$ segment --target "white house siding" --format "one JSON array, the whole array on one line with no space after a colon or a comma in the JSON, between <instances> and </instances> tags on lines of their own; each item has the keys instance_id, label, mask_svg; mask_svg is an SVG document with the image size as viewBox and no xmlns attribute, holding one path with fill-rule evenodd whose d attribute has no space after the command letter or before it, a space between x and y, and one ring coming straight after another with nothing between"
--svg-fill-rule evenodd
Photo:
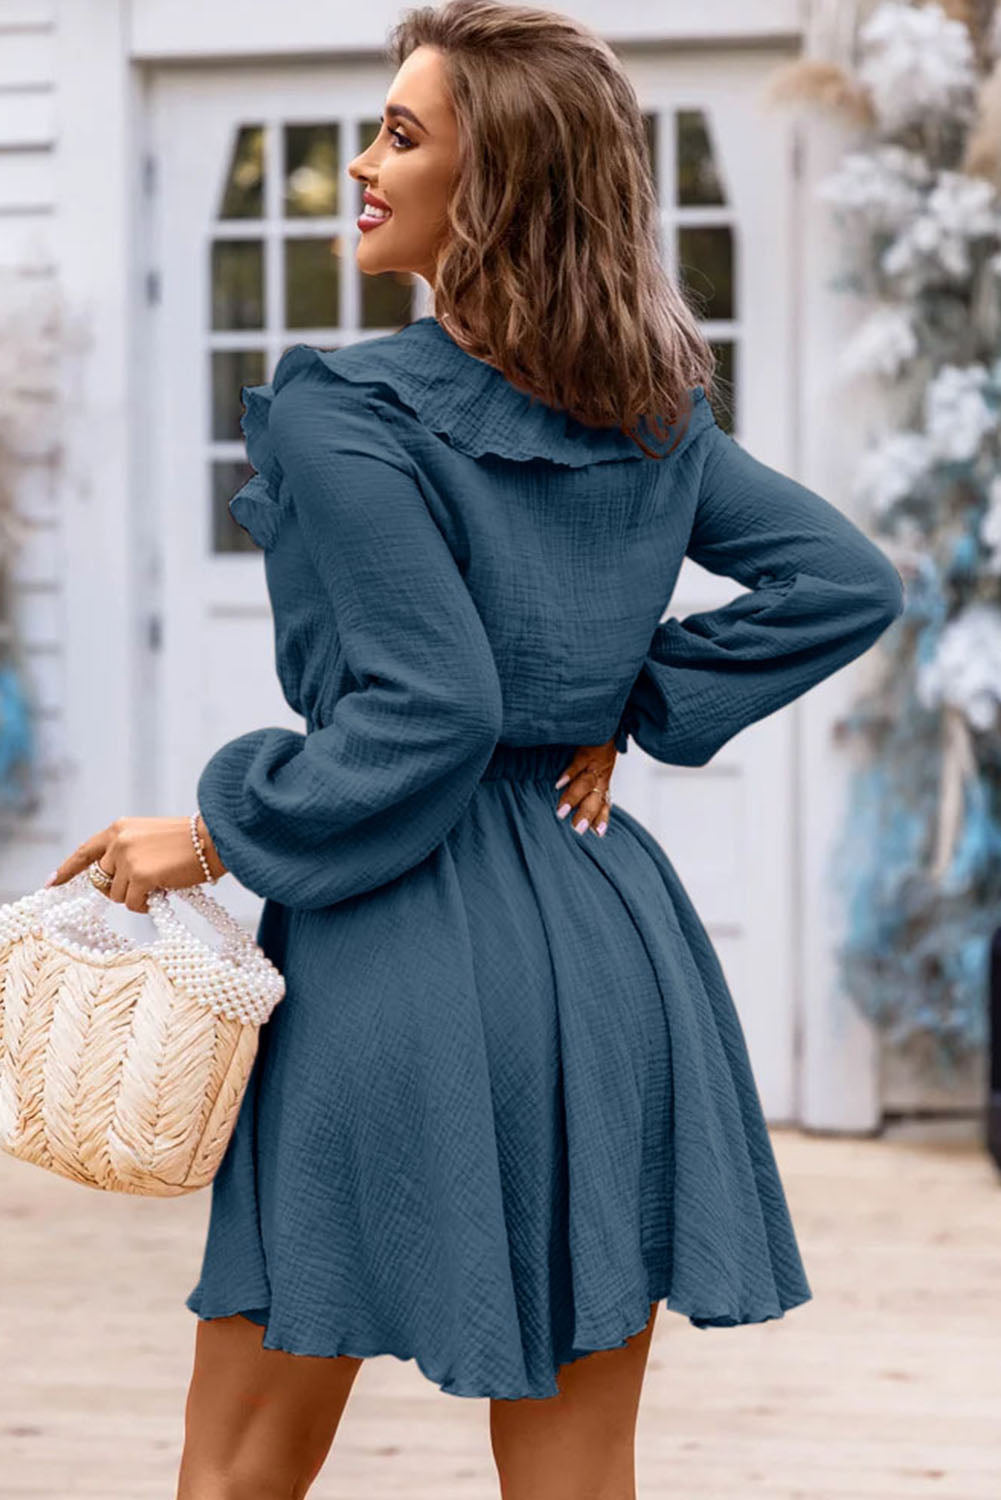
<instances>
[{"instance_id":1,"label":"white house siding","mask_svg":"<svg viewBox=\"0 0 1001 1500\"><path fill-rule=\"evenodd\" d=\"M142 502L129 426L143 406L136 398L141 299L132 271L141 206L132 176L139 78L128 62L128 0L0 0L0 255L26 278L49 277L70 339L56 350L42 399L52 402L51 439L17 477L18 508L36 523L17 564L16 601L20 639L24 642L40 763L41 803L0 846L0 899L8 900L36 887L82 838L121 813L151 811L142 794L143 749L155 727L141 646L150 598L141 528Z\"/></svg>"},{"instance_id":2,"label":"white house siding","mask_svg":"<svg viewBox=\"0 0 1001 1500\"><path fill-rule=\"evenodd\" d=\"M57 467L59 432L23 456L16 488L16 506L32 527L15 563L12 581L14 627L20 641L41 765L42 805L19 821L14 839L0 845L0 900L10 900L43 879L59 848L64 815L59 772L65 749L65 604L60 543ZM57 204L55 161L57 122L55 42L56 22L54 0L0 0L0 265L5 293L28 296L44 282L55 288L59 271L54 230ZM33 394L41 401L55 401L55 370L51 382Z\"/></svg>"}]
</instances>

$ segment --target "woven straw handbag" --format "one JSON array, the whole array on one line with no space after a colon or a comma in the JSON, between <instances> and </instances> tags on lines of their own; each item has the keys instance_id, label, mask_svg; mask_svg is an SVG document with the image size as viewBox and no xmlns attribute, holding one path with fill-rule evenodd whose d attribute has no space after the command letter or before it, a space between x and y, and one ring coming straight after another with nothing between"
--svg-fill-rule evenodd
<instances>
[{"instance_id":1,"label":"woven straw handbag","mask_svg":"<svg viewBox=\"0 0 1001 1500\"><path fill-rule=\"evenodd\" d=\"M93 887L86 869L61 885L42 888L0 908L0 1149L94 1188L152 1196L174 1196L206 1186L217 1171L234 1127L257 1049L260 1029L284 994L284 978L256 942L219 902L198 886L150 890L146 903L159 937L139 946L113 928L102 914L108 898ZM170 899L176 895L203 914L224 938L218 950L194 935L179 918Z\"/></svg>"}]
</instances>

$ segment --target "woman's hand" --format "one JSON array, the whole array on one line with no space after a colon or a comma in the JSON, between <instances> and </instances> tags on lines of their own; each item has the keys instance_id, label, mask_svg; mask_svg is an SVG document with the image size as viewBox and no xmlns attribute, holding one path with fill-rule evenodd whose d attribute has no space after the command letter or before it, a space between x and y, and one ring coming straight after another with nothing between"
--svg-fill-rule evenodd
<instances>
[{"instance_id":1,"label":"woman's hand","mask_svg":"<svg viewBox=\"0 0 1001 1500\"><path fill-rule=\"evenodd\" d=\"M148 912L147 895L152 888L174 889L204 883L205 874L192 842L189 817L122 817L82 843L50 876L45 885L62 884L96 861L113 877L112 883L102 894L136 912ZM227 870L219 857L203 819L199 813L197 824L211 874L216 878Z\"/></svg>"},{"instance_id":2,"label":"woman's hand","mask_svg":"<svg viewBox=\"0 0 1001 1500\"><path fill-rule=\"evenodd\" d=\"M577 832L583 833L590 825L599 836L605 836L610 815L611 799L609 792L610 780L617 755L614 738L598 746L581 746L555 784L557 788L567 786L557 808L557 816L563 818L575 812L583 815L571 824Z\"/></svg>"}]
</instances>

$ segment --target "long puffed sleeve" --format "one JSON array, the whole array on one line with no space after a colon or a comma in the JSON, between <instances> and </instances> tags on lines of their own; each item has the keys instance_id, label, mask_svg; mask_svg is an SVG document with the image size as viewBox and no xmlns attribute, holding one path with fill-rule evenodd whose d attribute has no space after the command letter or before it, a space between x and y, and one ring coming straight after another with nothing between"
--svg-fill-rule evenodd
<instances>
[{"instance_id":1,"label":"long puffed sleeve","mask_svg":"<svg viewBox=\"0 0 1001 1500\"><path fill-rule=\"evenodd\" d=\"M749 589L722 607L660 622L613 736L620 751L627 748L627 735L659 762L703 766L738 731L776 711L864 652L901 612L904 603L902 578L885 554L841 512L810 489L757 460L715 424L703 439L708 446L687 554L711 572L732 577Z\"/></svg>"},{"instance_id":2,"label":"long puffed sleeve","mask_svg":"<svg viewBox=\"0 0 1001 1500\"><path fill-rule=\"evenodd\" d=\"M267 425L275 463L288 487L294 514L330 602L332 651L335 629L356 686L338 699L327 723L304 734L281 727L258 728L224 744L203 767L196 789L202 814L225 866L250 890L291 907L319 908L377 887L415 866L444 839L471 797L501 732L502 706L499 678L485 630L458 567L427 506L402 443L370 392L313 376L277 385Z\"/></svg>"}]
</instances>

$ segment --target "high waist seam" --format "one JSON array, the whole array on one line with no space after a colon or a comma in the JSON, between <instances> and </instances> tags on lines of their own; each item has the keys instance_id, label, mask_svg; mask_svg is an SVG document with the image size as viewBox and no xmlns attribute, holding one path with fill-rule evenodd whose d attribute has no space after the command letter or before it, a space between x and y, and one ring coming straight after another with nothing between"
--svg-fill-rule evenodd
<instances>
[{"instance_id":1,"label":"high waist seam","mask_svg":"<svg viewBox=\"0 0 1001 1500\"><path fill-rule=\"evenodd\" d=\"M498 742L482 775L481 780L509 779L523 781L554 781L573 757L578 747L578 743L567 743L532 745L516 745Z\"/></svg>"}]
</instances>

